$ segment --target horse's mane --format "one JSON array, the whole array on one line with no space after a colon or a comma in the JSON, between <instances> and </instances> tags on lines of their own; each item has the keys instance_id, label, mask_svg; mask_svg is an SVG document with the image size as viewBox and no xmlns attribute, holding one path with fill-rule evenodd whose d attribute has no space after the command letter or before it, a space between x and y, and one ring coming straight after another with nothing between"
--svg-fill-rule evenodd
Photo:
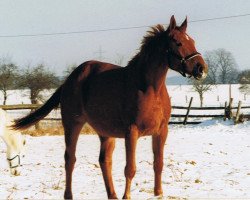
<instances>
[{"instance_id":1,"label":"horse's mane","mask_svg":"<svg viewBox=\"0 0 250 200\"><path fill-rule=\"evenodd\" d=\"M130 66L134 65L141 56L145 57L147 53L148 55L151 51L155 51L155 48L157 48L159 43L160 43L163 37L161 36L165 35L166 31L166 30L163 25L158 24L150 29L144 37L141 43L141 46L138 53L128 62L129 67Z\"/></svg>"},{"instance_id":2,"label":"horse's mane","mask_svg":"<svg viewBox=\"0 0 250 200\"><path fill-rule=\"evenodd\" d=\"M148 44L153 40L154 40L159 37L165 32L165 28L163 27L164 26L159 24L153 27L151 27L151 30L147 31L147 33L144 37L142 41L142 46L141 48L144 48L142 47L146 45Z\"/></svg>"}]
</instances>

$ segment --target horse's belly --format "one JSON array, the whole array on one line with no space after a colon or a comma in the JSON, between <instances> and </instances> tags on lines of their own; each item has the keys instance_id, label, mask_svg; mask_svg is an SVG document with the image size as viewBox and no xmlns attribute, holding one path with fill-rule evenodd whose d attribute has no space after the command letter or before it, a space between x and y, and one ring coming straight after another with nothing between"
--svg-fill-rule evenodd
<instances>
[{"instance_id":1,"label":"horse's belly","mask_svg":"<svg viewBox=\"0 0 250 200\"><path fill-rule=\"evenodd\" d=\"M96 119L89 119L87 120L88 122L93 128L97 133L99 135L105 137L111 137L124 138L125 136L126 131L124 127L120 122L116 122L115 120L109 120L105 119L99 120L95 118Z\"/></svg>"},{"instance_id":2,"label":"horse's belly","mask_svg":"<svg viewBox=\"0 0 250 200\"><path fill-rule=\"evenodd\" d=\"M95 130L98 134L102 136L113 137L119 137L123 138L125 136L126 128L124 117L125 113L123 112L120 104L118 100L115 100L111 101L106 101L105 103L101 104L101 102L97 104L93 104L87 108L86 113L87 117L87 121Z\"/></svg>"}]
</instances>

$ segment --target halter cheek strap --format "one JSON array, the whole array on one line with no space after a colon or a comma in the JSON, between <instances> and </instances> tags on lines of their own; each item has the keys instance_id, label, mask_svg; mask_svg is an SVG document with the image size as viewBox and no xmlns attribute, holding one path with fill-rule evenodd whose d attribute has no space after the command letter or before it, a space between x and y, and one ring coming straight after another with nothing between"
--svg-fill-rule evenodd
<instances>
[{"instance_id":1,"label":"halter cheek strap","mask_svg":"<svg viewBox=\"0 0 250 200\"><path fill-rule=\"evenodd\" d=\"M195 57L200 56L202 55L198 52L195 52L185 57L183 57L176 53L170 49L168 51L167 49L168 56L168 60L170 55L171 55L178 59L181 63L181 69L177 71L184 77L186 77L186 62L194 58ZM172 69L171 66L170 68Z\"/></svg>"},{"instance_id":2,"label":"halter cheek strap","mask_svg":"<svg viewBox=\"0 0 250 200\"><path fill-rule=\"evenodd\" d=\"M9 159L8 157L7 159L9 162L10 168L16 168L20 166L21 166L20 159L20 155L18 154L12 158ZM17 158L18 158L18 164L13 166L12 167L11 161Z\"/></svg>"}]
</instances>

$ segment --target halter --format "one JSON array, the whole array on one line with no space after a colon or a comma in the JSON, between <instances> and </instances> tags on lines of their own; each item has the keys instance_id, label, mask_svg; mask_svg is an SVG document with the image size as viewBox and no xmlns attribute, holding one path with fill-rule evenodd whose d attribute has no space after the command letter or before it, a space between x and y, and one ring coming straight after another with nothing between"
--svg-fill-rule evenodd
<instances>
[{"instance_id":1,"label":"halter","mask_svg":"<svg viewBox=\"0 0 250 200\"><path fill-rule=\"evenodd\" d=\"M6 159L10 162L9 163L11 169L14 168L18 168L16 167L22 166L20 160L20 155L18 154L12 158L9 159L9 158ZM18 158L18 164L13 166L12 167L11 161L17 158Z\"/></svg>"},{"instance_id":2,"label":"halter","mask_svg":"<svg viewBox=\"0 0 250 200\"><path fill-rule=\"evenodd\" d=\"M181 64L181 69L177 71L184 77L186 77L186 66L187 68L186 62L194 58L195 57L200 56L202 55L198 52L197 51L185 57L183 57L180 55L176 53L171 49L169 49L165 52L167 52L169 57L170 54L179 60ZM170 68L172 69L171 66Z\"/></svg>"}]
</instances>

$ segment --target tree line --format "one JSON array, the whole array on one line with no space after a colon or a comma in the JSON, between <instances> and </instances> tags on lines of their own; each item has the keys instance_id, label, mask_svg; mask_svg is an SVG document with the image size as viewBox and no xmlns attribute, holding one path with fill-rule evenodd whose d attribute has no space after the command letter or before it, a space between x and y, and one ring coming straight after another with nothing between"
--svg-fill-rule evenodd
<instances>
[{"instance_id":1,"label":"tree line","mask_svg":"<svg viewBox=\"0 0 250 200\"><path fill-rule=\"evenodd\" d=\"M38 65L33 67L29 66L25 67L26 68L21 68L15 64L8 58L2 58L0 61L0 90L3 95L3 100L2 104L5 105L8 97L7 90L24 89L29 89L29 97L32 104L36 104L40 101L43 101L42 96L39 94L42 90L55 88L59 86L62 82L62 78L56 76L54 72L51 71L42 64L38 64Z\"/></svg>"}]
</instances>

